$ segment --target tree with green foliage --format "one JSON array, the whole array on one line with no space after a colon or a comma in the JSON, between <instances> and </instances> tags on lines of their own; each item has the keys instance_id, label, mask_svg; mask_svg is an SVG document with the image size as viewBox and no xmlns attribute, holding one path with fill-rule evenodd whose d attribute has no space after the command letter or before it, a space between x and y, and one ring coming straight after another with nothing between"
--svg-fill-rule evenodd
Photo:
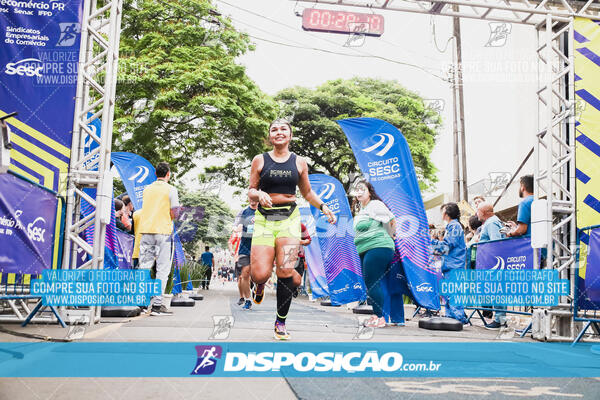
<instances>
[{"instance_id":1,"label":"tree with green foliage","mask_svg":"<svg viewBox=\"0 0 600 400\"><path fill-rule=\"evenodd\" d=\"M430 108L426 107L421 97L403 87L397 81L387 81L368 78L354 78L347 80L341 79L330 81L314 89L294 87L280 91L274 98L282 105L279 114L285 116L292 116L293 136L291 150L299 155L307 158L310 173L321 172L337 178L348 188L351 178L360 174L354 155L344 134L336 121L343 118L362 117L371 117L385 120L400 129L409 145L422 190L428 188L437 181L435 168L430 157L441 121L440 116ZM241 148L239 154L230 160L226 168L213 168L223 172L231 182L243 188L247 183L247 176L239 173L249 167L252 155L260 153L250 151L246 148ZM266 129L263 133L263 139L268 135Z\"/></svg>"},{"instance_id":2,"label":"tree with green foliage","mask_svg":"<svg viewBox=\"0 0 600 400\"><path fill-rule=\"evenodd\" d=\"M230 235L234 217L233 213L226 203L221 200L215 195L202 191L197 191L193 192L184 192L181 196L180 202L183 208L183 212L176 224L177 230L182 241L184 249L191 254L196 254L198 245L202 242L205 245L227 247L227 243Z\"/></svg>"},{"instance_id":3,"label":"tree with green foliage","mask_svg":"<svg viewBox=\"0 0 600 400\"><path fill-rule=\"evenodd\" d=\"M183 174L195 165L193 160L206 155L237 152L243 140L247 154L262 151L262 139L270 121L275 115L276 105L270 97L264 94L246 74L244 67L235 63L235 58L252 49L248 36L235 30L229 19L218 14L210 0L124 0L113 140L114 150L135 152L155 164L161 160L168 161L176 172Z\"/></svg>"},{"instance_id":4,"label":"tree with green foliage","mask_svg":"<svg viewBox=\"0 0 600 400\"><path fill-rule=\"evenodd\" d=\"M347 184L349 177L359 172L358 166L347 139L335 120L357 117L369 117L382 119L397 127L403 134L408 142L422 190L429 187L436 181L435 168L430 158L435 143L436 129L441 122L439 115L425 106L422 98L401 86L398 82L373 79L354 78L347 80L341 79L330 81L313 90L300 87L289 88L277 93L276 100L293 101L295 110L293 120L294 138L291 149L298 154L310 160L311 172L323 172L334 177Z\"/></svg>"}]
</instances>

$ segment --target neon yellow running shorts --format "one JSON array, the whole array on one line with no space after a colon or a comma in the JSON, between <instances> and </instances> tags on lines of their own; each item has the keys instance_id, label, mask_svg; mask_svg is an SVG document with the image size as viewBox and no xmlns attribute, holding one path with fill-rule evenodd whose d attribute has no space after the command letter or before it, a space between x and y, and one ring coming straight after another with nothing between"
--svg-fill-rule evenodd
<instances>
[{"instance_id":1,"label":"neon yellow running shorts","mask_svg":"<svg viewBox=\"0 0 600 400\"><path fill-rule=\"evenodd\" d=\"M299 240L301 236L301 214L297 206L287 218L281 220L277 220L271 216L265 216L257 209L255 216L254 227L252 239L252 246L257 245L263 245L275 247L275 238L296 238ZM290 206L277 206L264 209L269 211L279 209L289 210Z\"/></svg>"}]
</instances>

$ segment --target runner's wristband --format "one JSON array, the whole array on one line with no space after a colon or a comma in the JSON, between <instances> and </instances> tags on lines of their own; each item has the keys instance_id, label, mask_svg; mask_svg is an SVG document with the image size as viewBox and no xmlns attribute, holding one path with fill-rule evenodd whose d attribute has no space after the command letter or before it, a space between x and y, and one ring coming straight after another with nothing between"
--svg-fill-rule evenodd
<instances>
[{"instance_id":1,"label":"runner's wristband","mask_svg":"<svg viewBox=\"0 0 600 400\"><path fill-rule=\"evenodd\" d=\"M325 204L326 203L321 203L321 205L319 207L320 211L323 211L323 207Z\"/></svg>"}]
</instances>

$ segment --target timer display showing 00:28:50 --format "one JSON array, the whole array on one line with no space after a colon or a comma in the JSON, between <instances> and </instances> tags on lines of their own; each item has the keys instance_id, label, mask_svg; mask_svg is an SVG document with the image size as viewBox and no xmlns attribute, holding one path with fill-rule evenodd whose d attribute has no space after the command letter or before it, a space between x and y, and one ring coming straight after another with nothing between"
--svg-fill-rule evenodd
<instances>
[{"instance_id":1,"label":"timer display showing 00:28:50","mask_svg":"<svg viewBox=\"0 0 600 400\"><path fill-rule=\"evenodd\" d=\"M325 31L343 33L361 33L374 36L381 36L384 31L384 19L382 15L375 14L359 13L308 8L303 11L303 21L302 26L304 30Z\"/></svg>"}]
</instances>

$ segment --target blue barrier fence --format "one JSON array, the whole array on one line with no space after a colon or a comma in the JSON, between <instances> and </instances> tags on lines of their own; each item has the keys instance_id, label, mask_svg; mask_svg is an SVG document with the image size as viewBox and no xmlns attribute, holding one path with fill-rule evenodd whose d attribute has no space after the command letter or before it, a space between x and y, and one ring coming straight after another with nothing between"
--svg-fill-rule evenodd
<instances>
[{"instance_id":1,"label":"blue barrier fence","mask_svg":"<svg viewBox=\"0 0 600 400\"><path fill-rule=\"evenodd\" d=\"M45 308L42 304L39 296L30 295L30 284L32 279L38 278L42 269L60 267L65 209L65 201L58 193L9 170L7 174L3 174L1 185L3 189L0 200L0 214L5 221L9 221L1 230L4 252L4 257L0 266L0 309L2 313L0 321L11 322L22 322L23 327ZM50 311L63 328L65 325L54 307L50 307ZM54 322L53 317L37 319ZM33 307L31 301L39 300Z\"/></svg>"},{"instance_id":2,"label":"blue barrier fence","mask_svg":"<svg viewBox=\"0 0 600 400\"><path fill-rule=\"evenodd\" d=\"M467 248L467 252L466 269L534 269L534 252L531 246L531 241L530 237L519 237L517 238L508 238L476 243ZM485 316L486 312L502 312L508 314L521 315L531 317L533 313L533 307L527 306L509 306L505 308L498 308L493 305L488 306L466 307L464 308L472 311L467 319L470 323L472 317L476 315L486 324ZM532 325L530 321L526 328L520 331L520 337L524 337L530 330Z\"/></svg>"},{"instance_id":3,"label":"blue barrier fence","mask_svg":"<svg viewBox=\"0 0 600 400\"><path fill-rule=\"evenodd\" d=\"M580 341L590 327L594 330L597 335L600 335L600 297L597 292L600 290L592 290L593 283L585 282L593 274L584 274L584 279L581 278L580 273L581 243L586 244L586 263L584 273L591 271L597 271L600 267L599 263L600 241L595 239L600 238L600 225L594 225L578 230L577 239L576 269L574 285L575 289L573 307L574 321L580 322L584 322L584 326L573 342L573 345ZM600 274L593 279L600 280Z\"/></svg>"}]
</instances>

